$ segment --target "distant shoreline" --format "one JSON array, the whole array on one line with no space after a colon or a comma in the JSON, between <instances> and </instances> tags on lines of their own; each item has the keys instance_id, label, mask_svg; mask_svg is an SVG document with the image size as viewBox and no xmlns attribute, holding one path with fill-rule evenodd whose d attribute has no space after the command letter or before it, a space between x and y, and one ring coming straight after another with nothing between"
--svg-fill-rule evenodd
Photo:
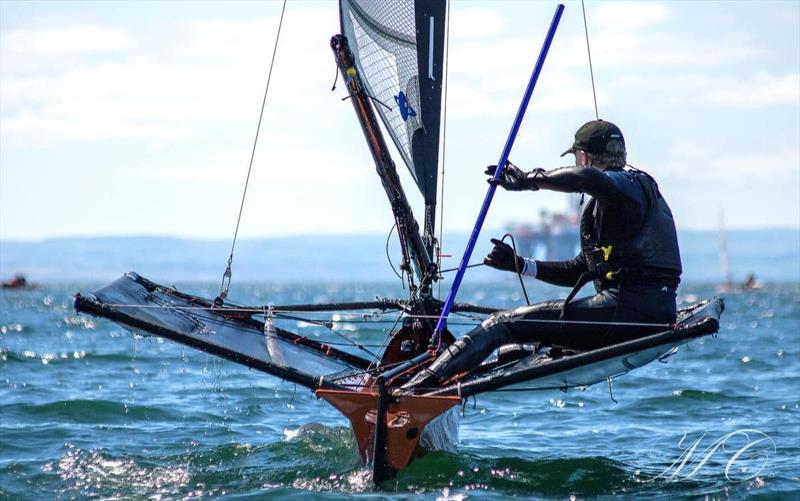
<instances>
[{"instance_id":1,"label":"distant shoreline","mask_svg":"<svg viewBox=\"0 0 800 501\"><path fill-rule=\"evenodd\" d=\"M16 272L25 273L31 282L107 282L129 271L135 271L157 282L203 282L220 280L232 247L229 239L190 239L154 236L106 236L102 237L60 237L38 241L0 241L0 279L8 279ZM399 282L387 261L386 234L357 234L323 234L241 239L237 242L233 264L234 278L241 282L307 283L358 283ZM727 248L733 283L741 283L750 272L762 282L800 282L800 229L726 230ZM718 232L687 230L678 233L684 268L683 283L722 283L724 279L720 266ZM443 235L444 253L452 256L443 262L445 269L457 266L468 235L456 232ZM470 282L495 282L504 280L503 273L483 267L470 269L467 277ZM479 241L472 262L477 264L492 247L488 240L497 233L487 229ZM396 268L400 254L396 237L389 240L389 254Z\"/></svg>"},{"instance_id":2,"label":"distant shoreline","mask_svg":"<svg viewBox=\"0 0 800 501\"><path fill-rule=\"evenodd\" d=\"M148 234L97 234L95 235L57 235L38 238L0 238L0 245L23 243L42 243L56 241L96 240L128 239L135 240L172 240L196 242L231 242L231 236L191 236ZM374 232L357 232L349 233L321 232L319 233L302 233L239 237L237 241L255 241L318 238L386 238L386 233ZM746 233L794 232L800 236L800 227L795 227L775 226L777 227L739 228L725 228L725 234ZM680 230L679 234L688 234L717 235L719 231L715 228L710 229L688 229ZM445 240L449 237L466 238L470 231L454 231L444 233ZM484 229L482 234L489 234L506 230L498 228L498 229Z\"/></svg>"}]
</instances>

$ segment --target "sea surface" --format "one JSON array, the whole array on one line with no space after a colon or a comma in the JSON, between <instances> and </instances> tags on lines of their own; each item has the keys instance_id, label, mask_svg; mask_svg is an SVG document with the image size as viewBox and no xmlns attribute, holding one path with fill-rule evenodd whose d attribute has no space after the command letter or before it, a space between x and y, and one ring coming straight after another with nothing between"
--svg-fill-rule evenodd
<instances>
[{"instance_id":1,"label":"sea surface","mask_svg":"<svg viewBox=\"0 0 800 501\"><path fill-rule=\"evenodd\" d=\"M71 295L92 290L103 283L47 281L30 291L0 291L0 499L430 499L583 498L796 499L800 496L800 285L791 275L786 281L766 282L761 290L725 292L726 307L719 335L694 341L663 363L653 363L628 375L583 391L496 392L469 399L462 411L458 452L435 452L417 460L379 492L373 491L369 471L357 462L352 434L345 419L308 390L158 338L137 336L111 322L74 313ZM230 298L246 304L283 303L401 297L406 294L397 283L233 282ZM505 307L524 302L517 282L466 283L458 299ZM336 327L342 334L366 345L381 343L389 323L349 323L338 317ZM715 284L686 281L678 292L683 305L718 294ZM218 281L175 283L182 290L214 298ZM565 295L563 290L530 282L528 292L533 300ZM307 336L325 336L318 326L297 322L286 326Z\"/></svg>"}]
</instances>

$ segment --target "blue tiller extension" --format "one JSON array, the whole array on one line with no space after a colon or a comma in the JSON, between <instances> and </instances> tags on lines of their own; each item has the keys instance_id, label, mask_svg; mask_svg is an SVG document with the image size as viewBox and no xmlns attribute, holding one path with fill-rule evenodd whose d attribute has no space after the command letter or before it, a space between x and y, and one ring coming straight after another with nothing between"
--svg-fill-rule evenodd
<instances>
[{"instance_id":1,"label":"blue tiller extension","mask_svg":"<svg viewBox=\"0 0 800 501\"><path fill-rule=\"evenodd\" d=\"M502 175L519 129L527 108L562 15L565 7L561 3L557 7L538 58L503 150L493 179L498 180ZM491 184L488 189L480 211L459 267L437 323L432 340L432 345L438 348L441 334L446 324L446 320L451 310L468 264L472 254L496 189L496 185Z\"/></svg>"}]
</instances>

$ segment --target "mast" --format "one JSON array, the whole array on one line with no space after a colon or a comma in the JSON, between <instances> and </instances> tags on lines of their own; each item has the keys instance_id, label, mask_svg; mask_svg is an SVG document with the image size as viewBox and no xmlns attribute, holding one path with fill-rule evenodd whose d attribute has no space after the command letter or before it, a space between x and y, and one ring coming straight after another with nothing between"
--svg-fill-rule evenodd
<instances>
[{"instance_id":1,"label":"mast","mask_svg":"<svg viewBox=\"0 0 800 501\"><path fill-rule=\"evenodd\" d=\"M437 279L436 266L420 234L419 227L400 181L396 168L378 124L374 109L355 65L355 60L344 35L335 35L330 42L339 69L346 83L352 103L374 161L376 169L388 198L394 215L403 255L403 261L401 268L410 273L411 267L419 280L423 295L430 295L430 282Z\"/></svg>"}]
</instances>

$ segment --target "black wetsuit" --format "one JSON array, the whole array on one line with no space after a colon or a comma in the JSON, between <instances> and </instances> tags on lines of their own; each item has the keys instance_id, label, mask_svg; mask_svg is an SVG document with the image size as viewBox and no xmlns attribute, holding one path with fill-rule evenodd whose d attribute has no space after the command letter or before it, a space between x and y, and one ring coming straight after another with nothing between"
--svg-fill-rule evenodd
<instances>
[{"instance_id":1,"label":"black wetsuit","mask_svg":"<svg viewBox=\"0 0 800 501\"><path fill-rule=\"evenodd\" d=\"M588 167L567 167L546 172L538 172L533 179L537 188L564 192L587 193L592 197L585 207L581 222L581 253L572 260L555 262L537 261L536 278L551 284L573 287L574 292L589 281L594 281L596 295L569 301L553 300L496 313L445 351L426 373L420 373L408 386L428 386L434 378L442 379L476 366L499 346L514 343L544 343L582 350L592 349L640 337L664 329L656 326L599 325L581 322L650 323L657 324L674 323L676 319L676 289L680 280L681 264L675 228L671 213L654 180L646 173L636 170L600 170ZM545 320L551 322L532 322L524 320Z\"/></svg>"}]
</instances>

